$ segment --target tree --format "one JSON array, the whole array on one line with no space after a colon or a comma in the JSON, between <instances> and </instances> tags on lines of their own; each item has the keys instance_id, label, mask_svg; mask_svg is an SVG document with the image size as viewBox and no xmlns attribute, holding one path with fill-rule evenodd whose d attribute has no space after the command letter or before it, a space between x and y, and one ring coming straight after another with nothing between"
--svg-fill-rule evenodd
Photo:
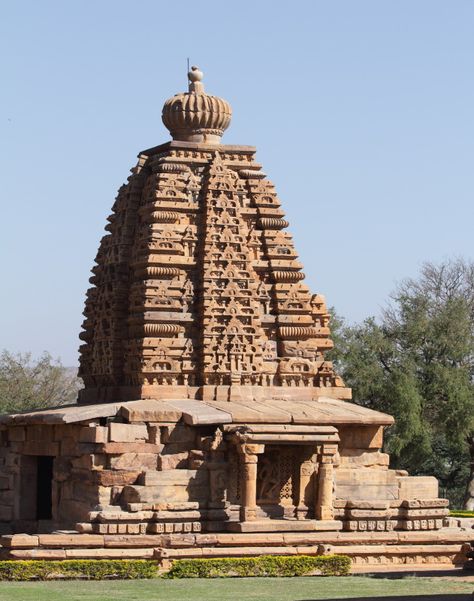
<instances>
[{"instance_id":1,"label":"tree","mask_svg":"<svg viewBox=\"0 0 474 601\"><path fill-rule=\"evenodd\" d=\"M361 324L348 326L340 318L335 321L335 347L332 358L348 386L352 387L355 402L394 415L397 423L387 431L386 446L392 456L394 467L407 468L414 474L434 474L440 480L442 491L456 505L474 506L474 263L456 259L436 265L429 263L424 264L417 279L408 279L398 286L380 320L369 318Z\"/></svg>"},{"instance_id":2,"label":"tree","mask_svg":"<svg viewBox=\"0 0 474 601\"><path fill-rule=\"evenodd\" d=\"M12 413L69 404L76 400L78 390L81 386L76 370L63 367L59 361L53 361L52 356L45 352L39 359L34 360L30 353L23 353L13 354L5 350L0 355L0 413Z\"/></svg>"}]
</instances>

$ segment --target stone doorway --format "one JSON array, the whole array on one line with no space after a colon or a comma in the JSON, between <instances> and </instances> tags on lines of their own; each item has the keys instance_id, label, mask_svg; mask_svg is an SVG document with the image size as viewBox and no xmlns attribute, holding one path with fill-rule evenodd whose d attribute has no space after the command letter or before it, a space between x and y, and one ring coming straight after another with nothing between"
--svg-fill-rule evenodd
<instances>
[{"instance_id":1,"label":"stone doorway","mask_svg":"<svg viewBox=\"0 0 474 601\"><path fill-rule=\"evenodd\" d=\"M53 509L53 476L54 456L40 456L26 455L22 457L21 466L21 472L20 519L29 522L33 522L48 521L52 519Z\"/></svg>"},{"instance_id":2,"label":"stone doorway","mask_svg":"<svg viewBox=\"0 0 474 601\"><path fill-rule=\"evenodd\" d=\"M52 520L52 495L53 473L53 464L54 458L51 456L37 456L36 499L36 518L38 521L43 520Z\"/></svg>"}]
</instances>

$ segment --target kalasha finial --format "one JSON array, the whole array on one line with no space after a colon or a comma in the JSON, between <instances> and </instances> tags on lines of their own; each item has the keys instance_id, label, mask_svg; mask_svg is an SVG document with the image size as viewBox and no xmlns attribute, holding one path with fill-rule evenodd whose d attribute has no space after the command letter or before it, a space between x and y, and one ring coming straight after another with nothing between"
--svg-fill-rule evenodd
<instances>
[{"instance_id":1,"label":"kalasha finial","mask_svg":"<svg viewBox=\"0 0 474 601\"><path fill-rule=\"evenodd\" d=\"M189 93L193 92L199 94L204 94L204 86L201 82L203 78L203 72L196 66L192 66L190 71L188 72L189 86Z\"/></svg>"},{"instance_id":2,"label":"kalasha finial","mask_svg":"<svg viewBox=\"0 0 474 601\"><path fill-rule=\"evenodd\" d=\"M162 117L163 122L170 132L174 140L198 142L213 144L218 144L222 135L230 123L232 111L230 105L221 98L205 94L203 82L203 72L196 66L192 66L188 73L189 89L188 93L180 93L167 100L163 106Z\"/></svg>"}]
</instances>

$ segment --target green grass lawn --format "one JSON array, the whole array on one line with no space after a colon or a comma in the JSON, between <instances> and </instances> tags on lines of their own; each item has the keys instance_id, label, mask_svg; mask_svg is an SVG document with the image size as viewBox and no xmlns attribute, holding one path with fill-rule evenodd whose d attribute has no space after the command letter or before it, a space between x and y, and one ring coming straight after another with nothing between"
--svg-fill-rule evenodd
<instances>
[{"instance_id":1,"label":"green grass lawn","mask_svg":"<svg viewBox=\"0 0 474 601\"><path fill-rule=\"evenodd\" d=\"M133 581L95 581L7 582L0 582L0 601L308 601L328 599L368 599L382 597L421 599L437 601L464 601L471 598L474 583L454 579L450 580L437 577L408 577L393 579L363 576L343 577L255 578L205 580L201 579L169 580L160 579Z\"/></svg>"}]
</instances>

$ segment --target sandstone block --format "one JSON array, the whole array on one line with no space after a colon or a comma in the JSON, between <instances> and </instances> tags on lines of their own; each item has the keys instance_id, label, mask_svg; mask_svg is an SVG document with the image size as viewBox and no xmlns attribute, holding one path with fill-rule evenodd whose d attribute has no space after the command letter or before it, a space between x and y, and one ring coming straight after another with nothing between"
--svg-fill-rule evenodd
<instances>
[{"instance_id":1,"label":"sandstone block","mask_svg":"<svg viewBox=\"0 0 474 601\"><path fill-rule=\"evenodd\" d=\"M202 470L178 469L180 470L158 471L151 471L143 472L140 478L140 484L145 486L162 485L166 484L186 486L189 484L197 483L204 484L208 482L208 474L206 470Z\"/></svg>"},{"instance_id":2,"label":"sandstone block","mask_svg":"<svg viewBox=\"0 0 474 601\"><path fill-rule=\"evenodd\" d=\"M102 547L104 544L104 537L100 535L84 534L39 534L39 545L46 547L72 547L70 546L79 547Z\"/></svg>"},{"instance_id":3,"label":"sandstone block","mask_svg":"<svg viewBox=\"0 0 474 601\"><path fill-rule=\"evenodd\" d=\"M349 500L346 505L348 509L349 508L368 510L385 510L392 506L388 501L379 501L375 500L371 501L353 500Z\"/></svg>"},{"instance_id":4,"label":"sandstone block","mask_svg":"<svg viewBox=\"0 0 474 601\"><path fill-rule=\"evenodd\" d=\"M135 503L127 503L125 507L128 512L130 512L134 513L149 510L153 509L151 504Z\"/></svg>"},{"instance_id":5,"label":"sandstone block","mask_svg":"<svg viewBox=\"0 0 474 601\"><path fill-rule=\"evenodd\" d=\"M61 456L78 456L81 452L78 446L78 441L71 437L64 437L60 442Z\"/></svg>"},{"instance_id":6,"label":"sandstone block","mask_svg":"<svg viewBox=\"0 0 474 601\"><path fill-rule=\"evenodd\" d=\"M156 445L143 442L110 442L105 444L99 445L99 452L110 454L137 453L160 453L162 449L162 445Z\"/></svg>"},{"instance_id":7,"label":"sandstone block","mask_svg":"<svg viewBox=\"0 0 474 601\"><path fill-rule=\"evenodd\" d=\"M438 499L413 499L403 500L401 505L405 508L413 509L428 508L445 508L449 506L449 499L436 498Z\"/></svg>"},{"instance_id":8,"label":"sandstone block","mask_svg":"<svg viewBox=\"0 0 474 601\"><path fill-rule=\"evenodd\" d=\"M22 442L26 440L26 431L24 427L20 427L18 426L16 427L10 427L8 430L8 439L11 441L18 442Z\"/></svg>"},{"instance_id":9,"label":"sandstone block","mask_svg":"<svg viewBox=\"0 0 474 601\"><path fill-rule=\"evenodd\" d=\"M76 529L78 533L84 533L91 534L93 531L93 526L91 523L87 522L80 522L76 523L75 528Z\"/></svg>"},{"instance_id":10,"label":"sandstone block","mask_svg":"<svg viewBox=\"0 0 474 601\"><path fill-rule=\"evenodd\" d=\"M154 548L129 548L123 549L106 547L108 548L92 549L66 549L65 554L67 559L151 559L154 555Z\"/></svg>"},{"instance_id":11,"label":"sandstone block","mask_svg":"<svg viewBox=\"0 0 474 601\"><path fill-rule=\"evenodd\" d=\"M116 455L110 455L108 459L109 468L116 470L144 470L142 469L156 470L157 466L157 453L147 453L126 452ZM154 445L146 445L150 447Z\"/></svg>"},{"instance_id":12,"label":"sandstone block","mask_svg":"<svg viewBox=\"0 0 474 601\"><path fill-rule=\"evenodd\" d=\"M182 412L173 408L163 401L147 400L143 400L130 402L123 405L120 411L123 416L130 422L172 422L179 421L182 415ZM166 387L166 394L170 394L169 387Z\"/></svg>"},{"instance_id":13,"label":"sandstone block","mask_svg":"<svg viewBox=\"0 0 474 601\"><path fill-rule=\"evenodd\" d=\"M50 442L38 440L27 440L24 444L23 453L27 455L38 455L59 456L59 443L55 442Z\"/></svg>"},{"instance_id":14,"label":"sandstone block","mask_svg":"<svg viewBox=\"0 0 474 601\"><path fill-rule=\"evenodd\" d=\"M106 456L102 454L86 454L71 460L71 464L74 468L88 470L92 470L101 469L106 466Z\"/></svg>"},{"instance_id":15,"label":"sandstone block","mask_svg":"<svg viewBox=\"0 0 474 601\"><path fill-rule=\"evenodd\" d=\"M110 504L111 489L107 487L94 485L93 483L85 481L75 481L73 484L73 500L89 505L89 509L98 504L102 505L106 505Z\"/></svg>"},{"instance_id":16,"label":"sandstone block","mask_svg":"<svg viewBox=\"0 0 474 601\"><path fill-rule=\"evenodd\" d=\"M355 449L381 449L383 444L383 427L377 425L359 426L352 425L350 426L346 426L342 425L339 429L339 433L341 440L340 449L348 448Z\"/></svg>"},{"instance_id":17,"label":"sandstone block","mask_svg":"<svg viewBox=\"0 0 474 601\"><path fill-rule=\"evenodd\" d=\"M128 442L145 441L148 437L148 431L146 425L118 423L113 422L109 424L109 440L112 442Z\"/></svg>"},{"instance_id":18,"label":"sandstone block","mask_svg":"<svg viewBox=\"0 0 474 601\"><path fill-rule=\"evenodd\" d=\"M388 470L365 468L357 468L351 469L339 468L335 470L336 493L337 499L378 500L385 500L398 499L399 488L396 474L392 470Z\"/></svg>"},{"instance_id":19,"label":"sandstone block","mask_svg":"<svg viewBox=\"0 0 474 601\"><path fill-rule=\"evenodd\" d=\"M161 430L159 424L149 424L148 429L149 438L149 442L153 444L161 444Z\"/></svg>"},{"instance_id":20,"label":"sandstone block","mask_svg":"<svg viewBox=\"0 0 474 601\"><path fill-rule=\"evenodd\" d=\"M108 428L104 426L90 426L88 427L81 427L79 435L79 441L86 443L106 443L108 440Z\"/></svg>"},{"instance_id":21,"label":"sandstone block","mask_svg":"<svg viewBox=\"0 0 474 601\"><path fill-rule=\"evenodd\" d=\"M189 456L189 451L179 453L171 454L163 454L158 456L158 469L163 470L168 470L184 468L188 468Z\"/></svg>"},{"instance_id":22,"label":"sandstone block","mask_svg":"<svg viewBox=\"0 0 474 601\"><path fill-rule=\"evenodd\" d=\"M90 443L78 442L77 445L78 451L78 455L87 454L96 454L96 453L100 454L100 445L96 443Z\"/></svg>"},{"instance_id":23,"label":"sandstone block","mask_svg":"<svg viewBox=\"0 0 474 601\"><path fill-rule=\"evenodd\" d=\"M438 482L436 478L428 476L410 476L406 477L398 477L399 493L399 499L434 499L438 497Z\"/></svg>"},{"instance_id":24,"label":"sandstone block","mask_svg":"<svg viewBox=\"0 0 474 601\"><path fill-rule=\"evenodd\" d=\"M30 560L62 560L66 559L66 551L62 549L48 549L36 548L34 549L11 549L9 553L9 558L13 559Z\"/></svg>"},{"instance_id":25,"label":"sandstone block","mask_svg":"<svg viewBox=\"0 0 474 601\"><path fill-rule=\"evenodd\" d=\"M197 510L185 511L170 511L163 510L154 512L153 517L153 521L174 521L181 520L187 521L200 520L202 516L202 511Z\"/></svg>"},{"instance_id":26,"label":"sandstone block","mask_svg":"<svg viewBox=\"0 0 474 601\"><path fill-rule=\"evenodd\" d=\"M116 506L112 506L104 510L96 512L91 512L90 518L102 522L115 522L119 521L132 522L147 521L153 519L153 512L149 511L136 512L132 514Z\"/></svg>"},{"instance_id":27,"label":"sandstone block","mask_svg":"<svg viewBox=\"0 0 474 601\"><path fill-rule=\"evenodd\" d=\"M90 502L81 501L69 498L66 499L62 498L58 508L59 516L58 516L61 521L68 523L81 522L85 522L88 518L91 507ZM93 506L98 503L95 500L95 502Z\"/></svg>"},{"instance_id":28,"label":"sandstone block","mask_svg":"<svg viewBox=\"0 0 474 601\"><path fill-rule=\"evenodd\" d=\"M348 509L347 512L347 516L351 518L358 519L382 519L391 517L391 512L388 510L374 510L366 509L368 510L356 509Z\"/></svg>"},{"instance_id":29,"label":"sandstone block","mask_svg":"<svg viewBox=\"0 0 474 601\"><path fill-rule=\"evenodd\" d=\"M402 508L399 514L408 519L427 518L443 518L449 514L449 508L434 508L412 509L408 509Z\"/></svg>"},{"instance_id":30,"label":"sandstone block","mask_svg":"<svg viewBox=\"0 0 474 601\"><path fill-rule=\"evenodd\" d=\"M146 482L146 485L130 486L124 487L122 494L123 502L128 503L162 503L169 502L171 498L175 502L185 502L189 501L206 500L209 493L208 482L208 475L207 471L183 470L169 470L171 471L153 472L144 473L139 481Z\"/></svg>"},{"instance_id":31,"label":"sandstone block","mask_svg":"<svg viewBox=\"0 0 474 601\"><path fill-rule=\"evenodd\" d=\"M201 506L199 502L166 502L162 503L155 503L151 506L154 511L168 510L169 511L178 511L197 510Z\"/></svg>"},{"instance_id":32,"label":"sandstone block","mask_svg":"<svg viewBox=\"0 0 474 601\"><path fill-rule=\"evenodd\" d=\"M347 467L371 467L388 468L389 464L389 455L378 451L366 452L360 452L360 450L352 450L344 455L341 454L341 461L343 465L347 464Z\"/></svg>"},{"instance_id":33,"label":"sandstone block","mask_svg":"<svg viewBox=\"0 0 474 601\"><path fill-rule=\"evenodd\" d=\"M38 536L34 536L25 534L15 534L11 535L5 535L0 537L0 544L2 547L15 548L30 548L38 546L39 542Z\"/></svg>"},{"instance_id":34,"label":"sandstone block","mask_svg":"<svg viewBox=\"0 0 474 601\"><path fill-rule=\"evenodd\" d=\"M188 443L194 443L196 439L196 431L193 427L180 423L170 425L161 427L161 442L165 444Z\"/></svg>"},{"instance_id":35,"label":"sandstone block","mask_svg":"<svg viewBox=\"0 0 474 601\"><path fill-rule=\"evenodd\" d=\"M116 535L104 535L104 546L110 548L130 548L139 547L143 548L148 547L154 547L161 546L161 537L156 535L124 535L118 534Z\"/></svg>"},{"instance_id":36,"label":"sandstone block","mask_svg":"<svg viewBox=\"0 0 474 601\"><path fill-rule=\"evenodd\" d=\"M199 535L194 535L187 533L185 534L173 534L165 535L161 536L162 545L166 547L192 547L196 545L197 539Z\"/></svg>"},{"instance_id":37,"label":"sandstone block","mask_svg":"<svg viewBox=\"0 0 474 601\"><path fill-rule=\"evenodd\" d=\"M196 445L194 441L190 442L168 443L163 447L163 454L175 454L179 453L188 452L192 450Z\"/></svg>"},{"instance_id":38,"label":"sandstone block","mask_svg":"<svg viewBox=\"0 0 474 601\"><path fill-rule=\"evenodd\" d=\"M35 441L52 442L54 438L54 426L48 425L30 425L26 427L26 439L29 441Z\"/></svg>"},{"instance_id":39,"label":"sandstone block","mask_svg":"<svg viewBox=\"0 0 474 601\"><path fill-rule=\"evenodd\" d=\"M103 486L122 486L135 483L141 472L137 470L99 470L95 472L95 481Z\"/></svg>"},{"instance_id":40,"label":"sandstone block","mask_svg":"<svg viewBox=\"0 0 474 601\"><path fill-rule=\"evenodd\" d=\"M204 486L190 486L188 487L170 484L171 485L153 486L144 487L140 486L125 486L122 493L123 502L127 503L146 502L163 502L172 498L178 501L186 501L192 499L206 499L208 494L208 489Z\"/></svg>"}]
</instances>

